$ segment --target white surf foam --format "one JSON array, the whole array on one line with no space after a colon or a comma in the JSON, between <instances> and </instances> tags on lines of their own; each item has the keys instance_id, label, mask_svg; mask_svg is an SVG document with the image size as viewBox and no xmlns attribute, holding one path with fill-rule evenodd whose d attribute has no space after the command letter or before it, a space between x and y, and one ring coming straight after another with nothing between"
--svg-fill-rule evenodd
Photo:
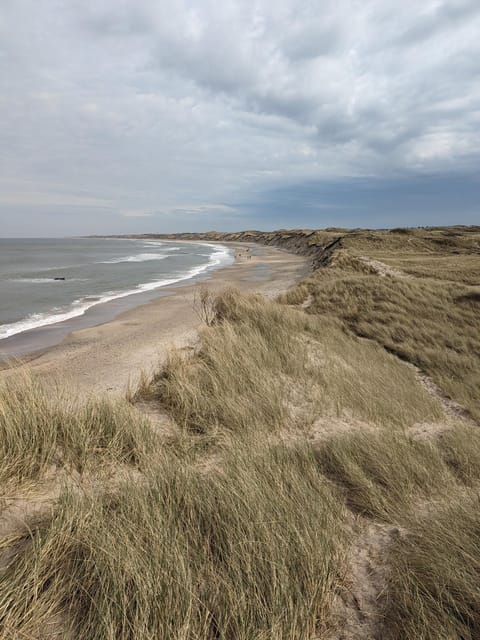
<instances>
[{"instance_id":1,"label":"white surf foam","mask_svg":"<svg viewBox=\"0 0 480 640\"><path fill-rule=\"evenodd\" d=\"M169 252L176 251L180 250L180 247L174 246L169 246L169 243L164 241L156 241L151 240L147 241L144 241L142 245L146 247L151 246L162 247L163 250Z\"/></svg>"},{"instance_id":2,"label":"white surf foam","mask_svg":"<svg viewBox=\"0 0 480 640\"><path fill-rule=\"evenodd\" d=\"M114 264L126 262L142 262L154 260L162 260L168 257L167 255L159 254L145 253L130 256L126 256L112 259L104 261L97 262L97 264Z\"/></svg>"},{"instance_id":3,"label":"white surf foam","mask_svg":"<svg viewBox=\"0 0 480 640\"><path fill-rule=\"evenodd\" d=\"M91 307L117 299L171 285L194 277L222 264L227 264L232 262L230 251L225 246L202 243L197 243L214 248L214 252L210 255L207 263L194 267L184 274L173 278L144 283L131 290L107 292L98 297L85 297L75 301L66 309L55 308L46 313L35 313L20 321L0 326L0 340L29 330L62 322L82 315Z\"/></svg>"}]
</instances>

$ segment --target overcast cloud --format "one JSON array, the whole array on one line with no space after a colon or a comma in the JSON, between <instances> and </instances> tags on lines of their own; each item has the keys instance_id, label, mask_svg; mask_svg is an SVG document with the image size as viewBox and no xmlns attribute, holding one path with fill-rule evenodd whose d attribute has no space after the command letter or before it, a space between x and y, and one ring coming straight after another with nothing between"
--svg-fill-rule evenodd
<instances>
[{"instance_id":1,"label":"overcast cloud","mask_svg":"<svg viewBox=\"0 0 480 640\"><path fill-rule=\"evenodd\" d=\"M406 224L480 223L480 4L478 0L426 0L417 3L400 0L258 0L188 1L171 0L1 0L0 15L0 235L37 235L316 226L394 226Z\"/></svg>"}]
</instances>

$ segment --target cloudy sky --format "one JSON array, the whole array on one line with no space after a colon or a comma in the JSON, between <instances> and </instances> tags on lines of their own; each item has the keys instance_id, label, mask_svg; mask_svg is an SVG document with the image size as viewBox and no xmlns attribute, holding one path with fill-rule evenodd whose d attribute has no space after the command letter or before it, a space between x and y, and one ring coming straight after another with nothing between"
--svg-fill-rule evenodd
<instances>
[{"instance_id":1,"label":"cloudy sky","mask_svg":"<svg viewBox=\"0 0 480 640\"><path fill-rule=\"evenodd\" d=\"M423 225L480 222L480 0L221 0L0 0L0 236L294 227Z\"/></svg>"}]
</instances>

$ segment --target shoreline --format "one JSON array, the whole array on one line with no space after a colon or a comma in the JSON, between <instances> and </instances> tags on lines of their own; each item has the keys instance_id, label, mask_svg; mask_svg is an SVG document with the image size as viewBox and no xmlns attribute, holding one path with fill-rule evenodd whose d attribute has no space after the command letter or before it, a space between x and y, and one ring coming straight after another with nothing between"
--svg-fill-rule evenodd
<instances>
[{"instance_id":1,"label":"shoreline","mask_svg":"<svg viewBox=\"0 0 480 640\"><path fill-rule=\"evenodd\" d=\"M233 286L244 292L259 292L272 298L290 286L304 274L308 267L308 260L280 249L249 243L228 242L217 242L229 247L234 255L234 263L214 269L191 279L151 291L149 297L138 300L142 293L133 295L137 304L123 308L126 298L92 308L80 317L37 330L44 336L34 336L35 330L31 332L33 348L22 354L20 362L15 358L0 360L0 377L8 376L24 365L49 384L68 386L77 394L89 395L93 393L124 394L130 385L135 385L142 372L148 373L162 361L171 347L188 347L194 343L201 323L193 307L194 294L200 282L214 291ZM18 334L4 340L13 342L26 335ZM41 338L48 342L40 345Z\"/></svg>"},{"instance_id":2,"label":"shoreline","mask_svg":"<svg viewBox=\"0 0 480 640\"><path fill-rule=\"evenodd\" d=\"M35 320L30 316L13 321L1 327L2 329L17 328L10 334L0 336L0 363L10 357L24 357L38 349L53 346L72 331L93 326L113 319L122 312L154 300L164 289L190 283L207 276L215 270L230 265L234 260L231 250L223 243L209 243L200 241L192 242L186 241L179 244L190 244L213 247L216 251L210 255L208 262L190 268L186 273L163 277L159 280L140 282L129 289L114 291L106 291L96 294L81 294L81 299L75 302L83 302L75 308L74 302L62 308L32 315L44 316ZM168 244L169 240L161 243Z\"/></svg>"}]
</instances>

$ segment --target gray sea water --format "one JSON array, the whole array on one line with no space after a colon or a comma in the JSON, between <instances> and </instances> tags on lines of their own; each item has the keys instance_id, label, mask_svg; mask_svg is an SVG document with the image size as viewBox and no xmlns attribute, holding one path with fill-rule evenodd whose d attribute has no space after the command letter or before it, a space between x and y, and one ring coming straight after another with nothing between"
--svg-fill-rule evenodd
<instances>
[{"instance_id":1,"label":"gray sea water","mask_svg":"<svg viewBox=\"0 0 480 640\"><path fill-rule=\"evenodd\" d=\"M227 247L205 243L170 242L155 240L96 238L40 239L0 239L0 340L27 330L49 325L82 315L90 308L112 300L174 284L201 274L232 261Z\"/></svg>"}]
</instances>

